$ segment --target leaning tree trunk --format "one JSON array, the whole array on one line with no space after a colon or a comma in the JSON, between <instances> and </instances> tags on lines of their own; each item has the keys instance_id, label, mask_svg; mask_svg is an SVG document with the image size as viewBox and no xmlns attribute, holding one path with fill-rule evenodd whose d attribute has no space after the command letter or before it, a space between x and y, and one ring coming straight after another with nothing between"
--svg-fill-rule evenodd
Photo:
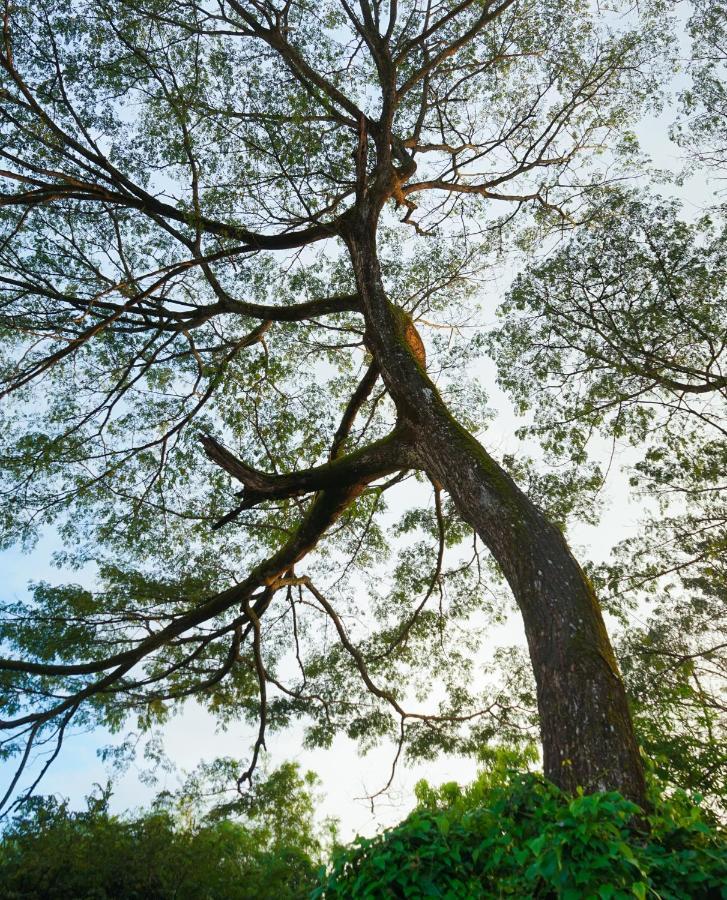
<instances>
[{"instance_id":1,"label":"leaning tree trunk","mask_svg":"<svg viewBox=\"0 0 727 900\"><path fill-rule=\"evenodd\" d=\"M522 614L537 687L545 775L565 790L617 790L643 806L645 802L644 776L623 685L595 593L560 533L465 428L454 419L406 341L405 324L385 294L376 252L376 211L370 209L351 221L344 236L350 253L366 321L367 341L402 420L413 437L415 453L422 468L439 481L451 496L460 515L474 528L503 571Z\"/></svg>"}]
</instances>

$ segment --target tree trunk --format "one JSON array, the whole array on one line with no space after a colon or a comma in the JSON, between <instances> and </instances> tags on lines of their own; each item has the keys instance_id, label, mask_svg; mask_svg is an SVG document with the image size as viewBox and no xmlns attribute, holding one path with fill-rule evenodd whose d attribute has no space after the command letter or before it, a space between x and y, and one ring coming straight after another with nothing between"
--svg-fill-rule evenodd
<instances>
[{"instance_id":1,"label":"tree trunk","mask_svg":"<svg viewBox=\"0 0 727 900\"><path fill-rule=\"evenodd\" d=\"M537 687L545 775L565 790L617 790L640 805L646 803L643 770L620 674L593 588L573 557L560 531L553 526L471 434L454 419L407 343L403 321L385 294L377 258L375 236L376 211L351 221L345 235L366 320L367 341L403 422L414 435L415 452L423 469L439 481L450 494L460 515L472 526L498 562L510 586L522 615Z\"/></svg>"}]
</instances>

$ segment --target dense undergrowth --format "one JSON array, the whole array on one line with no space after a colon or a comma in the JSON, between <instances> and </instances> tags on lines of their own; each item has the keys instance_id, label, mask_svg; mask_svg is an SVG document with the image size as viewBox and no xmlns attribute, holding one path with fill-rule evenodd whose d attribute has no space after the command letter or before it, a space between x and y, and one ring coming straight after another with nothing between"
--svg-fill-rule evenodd
<instances>
[{"instance_id":1,"label":"dense undergrowth","mask_svg":"<svg viewBox=\"0 0 727 900\"><path fill-rule=\"evenodd\" d=\"M419 806L401 824L371 839L359 837L352 846L339 850L313 898L438 898L472 900L483 898L561 898L565 900L619 900L633 897L678 900L689 898L727 898L727 835L709 814L683 792L651 791L653 807L648 815L615 792L570 797L538 775L495 768L464 790L452 783L435 790L423 783L418 786Z\"/></svg>"},{"instance_id":2,"label":"dense undergrowth","mask_svg":"<svg viewBox=\"0 0 727 900\"><path fill-rule=\"evenodd\" d=\"M0 900L257 900L331 900L335 898L443 898L449 900L488 898L562 898L568 900L727 898L727 837L715 818L684 792L651 789L652 810L647 814L615 792L568 797L541 776L508 766L514 759L505 754L467 789L451 783L435 789L423 782L417 788L418 806L402 823L373 838L358 838L352 845L334 850L328 867L321 866L325 842L314 826L313 777L302 778L293 764L280 768L249 798L204 815L174 795L135 815L115 816L109 812L108 792L91 799L85 812L75 812L52 798L36 798L20 810L0 840Z\"/></svg>"},{"instance_id":3,"label":"dense undergrowth","mask_svg":"<svg viewBox=\"0 0 727 900\"><path fill-rule=\"evenodd\" d=\"M110 787L87 798L87 809L73 812L66 802L50 797L36 797L25 803L6 828L0 842L0 900L176 900L296 900L309 897L316 884L322 851L319 829L314 828L314 775L302 775L295 764L286 763L240 796L233 789L234 760L221 759L192 774L180 791L160 793L150 808L137 813L112 814Z\"/></svg>"}]
</instances>

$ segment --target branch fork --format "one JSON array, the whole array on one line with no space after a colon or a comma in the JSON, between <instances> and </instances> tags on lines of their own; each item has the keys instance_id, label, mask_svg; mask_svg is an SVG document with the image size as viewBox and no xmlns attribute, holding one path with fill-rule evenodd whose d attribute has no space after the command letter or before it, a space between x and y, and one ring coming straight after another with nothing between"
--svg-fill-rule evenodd
<instances>
[{"instance_id":1,"label":"branch fork","mask_svg":"<svg viewBox=\"0 0 727 900\"><path fill-rule=\"evenodd\" d=\"M242 502L213 526L216 530L235 518L242 512L269 500L289 499L335 487L350 487L361 491L371 482L411 467L414 462L412 445L403 428L397 427L386 437L322 465L287 474L267 474L247 465L210 434L203 434L200 438L204 451L209 459L242 483L244 489L238 494Z\"/></svg>"}]
</instances>

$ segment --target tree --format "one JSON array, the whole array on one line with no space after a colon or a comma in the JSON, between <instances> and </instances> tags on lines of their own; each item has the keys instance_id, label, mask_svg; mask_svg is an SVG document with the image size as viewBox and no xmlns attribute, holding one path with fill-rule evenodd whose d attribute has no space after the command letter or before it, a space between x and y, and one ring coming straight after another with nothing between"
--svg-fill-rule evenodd
<instances>
[{"instance_id":1,"label":"tree","mask_svg":"<svg viewBox=\"0 0 727 900\"><path fill-rule=\"evenodd\" d=\"M146 811L116 816L110 812L111 787L88 797L86 811L71 812L67 802L51 797L33 797L17 812L0 840L0 870L5 898L98 898L215 898L307 898L316 883L316 864L322 851L314 830L311 790L314 778L301 776L293 764L283 764L246 796L246 809L226 807L223 818L198 795L201 789L216 794L222 785L235 787L228 777L235 769L234 761L222 759L191 775L187 784L174 794L160 794Z\"/></svg>"},{"instance_id":2,"label":"tree","mask_svg":"<svg viewBox=\"0 0 727 900\"><path fill-rule=\"evenodd\" d=\"M606 476L587 468L595 435L637 453L630 471L632 488L651 502L638 535L620 543L596 577L602 602L625 626L616 642L635 716L639 741L663 774L708 796L713 804L723 809L727 768L724 701L727 651L724 641L727 590L724 567L727 513L724 496L725 446L725 234L723 180L725 165L725 77L727 10L723 2L695 0L686 24L692 52L684 68L690 84L679 93L679 115L671 136L686 152L680 176L705 178L717 191L702 200L702 211L643 192L610 191L592 206L590 227L519 279L503 307L504 323L491 339L502 383L522 410L533 410L535 433L555 466L566 464L574 474L567 487L569 505L592 506Z\"/></svg>"},{"instance_id":3,"label":"tree","mask_svg":"<svg viewBox=\"0 0 727 900\"><path fill-rule=\"evenodd\" d=\"M259 734L245 778L250 778L268 729L303 714L313 717L312 739L325 744L337 728L368 739L392 731L418 753L458 747L450 727L470 723L469 747L501 726L508 705L500 698L478 707L456 623L480 608L484 587L477 543L484 544L509 585L523 618L537 689L545 774L565 789L616 789L643 804L644 778L621 679L593 588L556 528L473 435L484 419L479 395L467 382L468 349L454 327L467 322L474 286L523 216L542 233L574 223L584 194L601 183L592 148L631 147L626 128L654 89L650 65L661 37L657 19L630 29L575 2L329 2L234 0L210 4L49 0L38 5L6 7L3 36L3 334L6 344L5 393L17 399L5 419L5 533L28 542L41 523L58 519L69 548L62 562L100 564L100 591L37 584L32 607L8 604L1 638L16 653L2 660L5 751L21 753L21 769L34 742L60 742L70 722L99 720L117 728L133 709L147 725L193 694L226 717L259 714ZM435 566L425 568L426 541L406 546L364 613L372 627L363 642L351 638L352 591L387 550L380 519L385 496L411 473L422 473L433 486L434 509L412 509L400 531L435 536ZM441 681L446 695L437 714L412 712L405 701L406 667ZM445 549L468 540L476 547L470 564L443 568ZM448 342L420 337L428 316L449 327ZM279 673L285 658L298 660L301 675L292 687ZM315 644L324 619L338 640ZM243 487L231 510L227 475ZM334 570L335 583L322 591L319 577ZM200 464L200 443L217 471Z\"/></svg>"},{"instance_id":4,"label":"tree","mask_svg":"<svg viewBox=\"0 0 727 900\"><path fill-rule=\"evenodd\" d=\"M727 93L725 83L725 65L727 61L727 8L722 0L695 0L692 4L692 15L688 23L688 30L692 43L691 65L691 85L681 93L682 117L674 129L674 138L689 151L692 162L715 170L718 178L722 178L727 158L727 148L724 141L725 121L727 114Z\"/></svg>"}]
</instances>

